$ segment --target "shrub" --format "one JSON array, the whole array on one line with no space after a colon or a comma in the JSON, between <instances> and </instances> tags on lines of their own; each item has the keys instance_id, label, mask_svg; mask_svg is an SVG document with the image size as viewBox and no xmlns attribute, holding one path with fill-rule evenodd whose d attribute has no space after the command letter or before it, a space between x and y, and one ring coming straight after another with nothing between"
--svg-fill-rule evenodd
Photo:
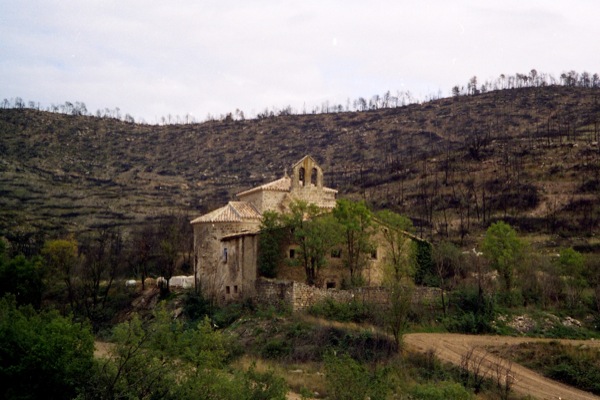
<instances>
[{"instance_id":1,"label":"shrub","mask_svg":"<svg viewBox=\"0 0 600 400\"><path fill-rule=\"evenodd\" d=\"M210 302L205 299L201 294L190 291L185 295L184 300L184 307L183 311L185 316L192 321L195 321L203 318L211 313L211 306Z\"/></svg>"},{"instance_id":2,"label":"shrub","mask_svg":"<svg viewBox=\"0 0 600 400\"><path fill-rule=\"evenodd\" d=\"M224 328L229 326L242 316L244 309L244 305L233 303L217 309L213 314L212 317L214 324L219 328Z\"/></svg>"},{"instance_id":3,"label":"shrub","mask_svg":"<svg viewBox=\"0 0 600 400\"><path fill-rule=\"evenodd\" d=\"M389 390L389 386L386 380L387 371L379 369L372 371L368 370L364 365L356 361L346 354L338 355L329 353L325 356L325 369L327 377L327 382L328 394L330 398L338 400L363 400L368 397L373 400L378 399L385 399Z\"/></svg>"},{"instance_id":4,"label":"shrub","mask_svg":"<svg viewBox=\"0 0 600 400\"><path fill-rule=\"evenodd\" d=\"M266 342L261 351L261 356L268 359L278 359L283 358L291 354L292 349L289 342L279 338L275 338L270 340Z\"/></svg>"},{"instance_id":5,"label":"shrub","mask_svg":"<svg viewBox=\"0 0 600 400\"><path fill-rule=\"evenodd\" d=\"M442 382L438 382L431 384L422 384L414 386L410 391L410 393L415 399L426 400L468 400L473 398L473 395L459 383L444 381Z\"/></svg>"},{"instance_id":6,"label":"shrub","mask_svg":"<svg viewBox=\"0 0 600 400\"><path fill-rule=\"evenodd\" d=\"M93 363L93 337L88 326L74 323L55 312L46 312L38 313L30 306L17 308L15 298L11 296L0 299L0 382L0 399L55 399L74 398L88 380Z\"/></svg>"},{"instance_id":7,"label":"shrub","mask_svg":"<svg viewBox=\"0 0 600 400\"><path fill-rule=\"evenodd\" d=\"M495 299L491 296L487 296L479 297L477 290L469 288L468 289L458 290L453 293L449 304L455 304L456 308L455 314L448 317L444 320L446 328L451 332L470 333L474 334L479 333L487 333L494 332L493 323L496 313L496 308Z\"/></svg>"},{"instance_id":8,"label":"shrub","mask_svg":"<svg viewBox=\"0 0 600 400\"><path fill-rule=\"evenodd\" d=\"M338 302L331 299L327 299L315 304L308 309L308 313L314 316L320 317L341 322L354 322L358 323L362 322L371 321L372 323L373 308L370 304L354 299L347 303Z\"/></svg>"}]
</instances>

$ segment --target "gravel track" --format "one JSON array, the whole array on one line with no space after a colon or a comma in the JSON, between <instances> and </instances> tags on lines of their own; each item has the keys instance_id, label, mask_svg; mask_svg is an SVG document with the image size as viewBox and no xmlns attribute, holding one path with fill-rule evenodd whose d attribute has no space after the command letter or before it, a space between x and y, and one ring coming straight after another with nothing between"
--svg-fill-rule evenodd
<instances>
[{"instance_id":1,"label":"gravel track","mask_svg":"<svg viewBox=\"0 0 600 400\"><path fill-rule=\"evenodd\" d=\"M506 366L511 362L493 355L486 351L484 347L512 345L530 342L549 342L557 339L543 339L496 336L426 333L404 334L404 342L409 350L424 352L434 350L437 357L443 361L460 366L464 356L473 349L478 358L484 358L484 368L489 368L490 374L496 365ZM600 399L600 397L549 379L523 366L513 363L510 367L511 375L513 379L513 390L522 395L529 395L541 400L555 400L559 399L582 400ZM580 340L557 340L563 344L579 345L584 344L590 347L600 347L600 341Z\"/></svg>"}]
</instances>

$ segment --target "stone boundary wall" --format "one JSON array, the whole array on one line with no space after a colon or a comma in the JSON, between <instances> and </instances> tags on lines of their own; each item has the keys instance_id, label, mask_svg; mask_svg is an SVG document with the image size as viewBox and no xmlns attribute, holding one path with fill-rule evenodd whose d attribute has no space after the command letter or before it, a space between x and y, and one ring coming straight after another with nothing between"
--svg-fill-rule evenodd
<instances>
[{"instance_id":1,"label":"stone boundary wall","mask_svg":"<svg viewBox=\"0 0 600 400\"><path fill-rule=\"evenodd\" d=\"M385 304L388 300L388 294L386 289L381 287L367 287L348 290L326 289L319 288L307 285L303 283L293 281L273 280L261 278L256 281L256 302L263 305L282 306L290 307L294 312L304 310L324 300L329 299L339 302L349 302L355 299L368 303L377 304ZM426 305L431 305L440 298L440 289L429 287L416 287L413 297L413 304Z\"/></svg>"}]
</instances>

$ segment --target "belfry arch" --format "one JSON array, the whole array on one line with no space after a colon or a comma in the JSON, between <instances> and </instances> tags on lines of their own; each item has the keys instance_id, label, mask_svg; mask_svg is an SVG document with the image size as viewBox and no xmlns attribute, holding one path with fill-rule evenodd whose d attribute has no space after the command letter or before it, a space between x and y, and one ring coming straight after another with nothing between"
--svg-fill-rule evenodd
<instances>
[{"instance_id":1,"label":"belfry arch","mask_svg":"<svg viewBox=\"0 0 600 400\"><path fill-rule=\"evenodd\" d=\"M316 187L322 190L323 186L323 172L321 168L311 156L306 156L293 166L292 171L292 189L299 188L303 188Z\"/></svg>"}]
</instances>

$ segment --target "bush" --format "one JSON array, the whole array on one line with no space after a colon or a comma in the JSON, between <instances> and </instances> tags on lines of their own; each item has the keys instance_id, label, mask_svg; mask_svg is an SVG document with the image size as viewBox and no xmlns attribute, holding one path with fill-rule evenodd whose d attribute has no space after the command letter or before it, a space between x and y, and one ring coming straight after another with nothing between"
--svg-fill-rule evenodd
<instances>
[{"instance_id":1,"label":"bush","mask_svg":"<svg viewBox=\"0 0 600 400\"><path fill-rule=\"evenodd\" d=\"M372 322L373 317L373 307L369 304L360 301L355 299L347 303L338 302L332 299L328 299L315 304L308 309L308 313L314 316L321 317L329 320L333 320L341 322L353 322L357 323L364 322Z\"/></svg>"},{"instance_id":2,"label":"bush","mask_svg":"<svg viewBox=\"0 0 600 400\"><path fill-rule=\"evenodd\" d=\"M423 353L409 353L408 361L413 365L416 370L418 376L423 379L428 380L442 381L450 378L449 371L445 369L441 361L436 356L435 350L431 349Z\"/></svg>"},{"instance_id":3,"label":"bush","mask_svg":"<svg viewBox=\"0 0 600 400\"><path fill-rule=\"evenodd\" d=\"M477 289L470 289L456 290L449 301L450 304L455 304L456 309L454 315L447 317L444 321L446 328L451 332L467 333L474 334L494 332L493 323L496 313L496 305L493 296L483 296L480 300Z\"/></svg>"},{"instance_id":4,"label":"bush","mask_svg":"<svg viewBox=\"0 0 600 400\"><path fill-rule=\"evenodd\" d=\"M233 303L217 309L212 315L212 319L215 325L219 328L225 328L229 326L242 316L244 311L244 306L241 304Z\"/></svg>"},{"instance_id":5,"label":"bush","mask_svg":"<svg viewBox=\"0 0 600 400\"><path fill-rule=\"evenodd\" d=\"M282 339L275 338L270 340L266 342L261 351L261 356L268 359L278 359L283 358L291 354L292 350L289 342Z\"/></svg>"},{"instance_id":6,"label":"bush","mask_svg":"<svg viewBox=\"0 0 600 400\"><path fill-rule=\"evenodd\" d=\"M410 391L411 396L416 399L425 400L468 400L473 398L473 395L458 383L452 382L445 381L441 382L437 382L432 384L422 384L414 386Z\"/></svg>"},{"instance_id":7,"label":"bush","mask_svg":"<svg viewBox=\"0 0 600 400\"><path fill-rule=\"evenodd\" d=\"M329 398L340 400L364 400L365 398L376 399L385 399L389 390L389 386L386 380L386 370L377 369L370 371L363 365L356 361L346 354L338 356L335 354L328 354L325 358L325 369L327 378L327 386Z\"/></svg>"},{"instance_id":8,"label":"bush","mask_svg":"<svg viewBox=\"0 0 600 400\"><path fill-rule=\"evenodd\" d=\"M15 298L11 296L0 299L0 382L0 399L55 399L74 398L88 380L93 363L94 339L88 326L74 323L55 312L46 312L38 313L30 306L17 308Z\"/></svg>"},{"instance_id":9,"label":"bush","mask_svg":"<svg viewBox=\"0 0 600 400\"><path fill-rule=\"evenodd\" d=\"M210 316L211 308L210 302L203 298L201 294L189 291L184 298L184 307L183 311L185 316L191 321L196 321L202 319L206 316Z\"/></svg>"}]
</instances>

